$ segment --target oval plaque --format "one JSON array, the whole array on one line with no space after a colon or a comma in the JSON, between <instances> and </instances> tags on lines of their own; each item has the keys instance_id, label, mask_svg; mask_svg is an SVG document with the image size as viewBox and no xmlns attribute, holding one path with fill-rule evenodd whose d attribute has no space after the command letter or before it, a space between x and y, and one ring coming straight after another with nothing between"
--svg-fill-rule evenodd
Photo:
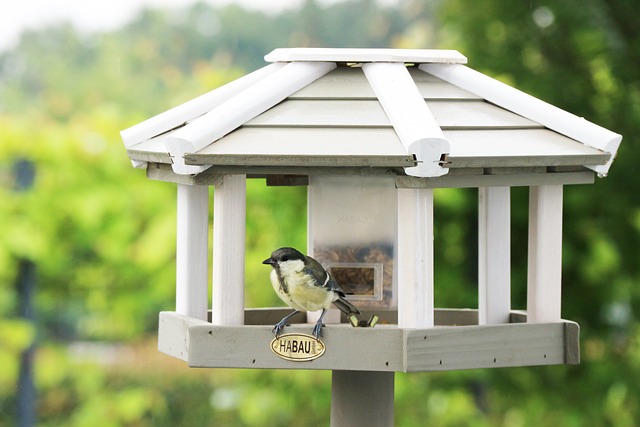
<instances>
[{"instance_id":1,"label":"oval plaque","mask_svg":"<svg viewBox=\"0 0 640 427\"><path fill-rule=\"evenodd\" d=\"M293 333L280 335L279 337L272 340L270 345L271 349L275 354L284 359L290 361L310 361L321 357L325 351L325 344L311 335Z\"/></svg>"}]
</instances>

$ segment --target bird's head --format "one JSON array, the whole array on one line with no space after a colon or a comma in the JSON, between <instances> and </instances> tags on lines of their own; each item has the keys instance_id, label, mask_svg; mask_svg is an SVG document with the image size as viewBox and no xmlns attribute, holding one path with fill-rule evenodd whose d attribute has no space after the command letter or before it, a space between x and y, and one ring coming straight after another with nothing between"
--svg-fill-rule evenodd
<instances>
[{"instance_id":1,"label":"bird's head","mask_svg":"<svg viewBox=\"0 0 640 427\"><path fill-rule=\"evenodd\" d=\"M275 267L287 262L292 261L302 261L304 264L305 257L302 253L295 249L290 247L283 247L276 250L272 253L270 258L267 259L262 262L264 264L270 265L275 268Z\"/></svg>"}]
</instances>

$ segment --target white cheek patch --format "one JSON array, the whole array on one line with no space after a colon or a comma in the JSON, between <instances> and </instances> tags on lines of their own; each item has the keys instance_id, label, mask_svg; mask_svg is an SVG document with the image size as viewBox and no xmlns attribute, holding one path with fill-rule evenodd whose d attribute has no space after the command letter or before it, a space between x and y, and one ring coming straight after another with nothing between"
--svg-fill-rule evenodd
<instances>
[{"instance_id":1,"label":"white cheek patch","mask_svg":"<svg viewBox=\"0 0 640 427\"><path fill-rule=\"evenodd\" d=\"M299 273L304 269L304 262L301 260L292 260L288 261L280 262L279 267L282 275L286 277L290 274Z\"/></svg>"}]
</instances>

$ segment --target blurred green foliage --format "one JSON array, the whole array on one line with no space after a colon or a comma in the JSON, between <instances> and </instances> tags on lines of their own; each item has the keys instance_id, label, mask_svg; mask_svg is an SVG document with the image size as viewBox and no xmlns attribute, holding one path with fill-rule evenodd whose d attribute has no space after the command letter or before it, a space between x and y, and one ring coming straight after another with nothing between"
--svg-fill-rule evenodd
<instances>
[{"instance_id":1,"label":"blurred green foliage","mask_svg":"<svg viewBox=\"0 0 640 427\"><path fill-rule=\"evenodd\" d=\"M158 312L174 307L175 189L173 184L149 181L129 164L117 132L263 65L262 56L277 47L295 46L457 48L468 57L471 66L625 136L611 176L592 185L565 188L563 315L582 326L582 365L575 367L518 368L396 376L396 424L400 426L589 425L630 426L640 423L640 330L636 315L640 308L640 266L636 250L640 245L640 185L634 161L639 158L640 110L640 31L634 19L634 0L602 0L505 3L498 0L431 2L403 0L394 9L378 7L374 0L355 0L323 6L309 0L299 9L272 16L231 6L216 9L202 4L172 12L148 10L123 28L104 34L82 35L65 25L25 34L16 48L0 54L0 367L0 426L13 424L19 354L37 342L36 370L39 426L327 425L330 405L330 372L191 370L156 352L150 339L155 333ZM266 187L260 179L248 183L247 236L247 307L279 305L260 262L278 245L306 246L306 188ZM477 193L471 190L440 190L436 192L436 305L442 307L473 307L477 305ZM527 190L518 187L512 191L513 307L526 305ZM19 258L34 261L38 267L37 325L17 318L15 283ZM14 163L23 158L36 165L36 179L32 191L15 192Z\"/></svg>"}]
</instances>

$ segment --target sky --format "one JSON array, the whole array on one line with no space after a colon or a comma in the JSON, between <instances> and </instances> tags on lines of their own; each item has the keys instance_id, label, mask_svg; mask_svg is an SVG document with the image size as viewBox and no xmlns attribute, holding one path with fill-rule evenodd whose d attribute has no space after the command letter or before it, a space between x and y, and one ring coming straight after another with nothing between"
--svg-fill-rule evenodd
<instances>
[{"instance_id":1,"label":"sky","mask_svg":"<svg viewBox=\"0 0 640 427\"><path fill-rule=\"evenodd\" d=\"M139 12L146 7L163 8L183 8L199 0L47 0L0 0L0 51L13 47L18 42L20 34L26 30L40 29L63 22L71 22L78 30L91 32L112 30L134 19ZM200 0L215 6L223 6L234 3L249 9L260 10L270 13L277 13L287 9L299 8L306 0ZM379 4L387 6L397 4L399 0L377 0ZM319 3L327 5L348 0L315 0Z\"/></svg>"},{"instance_id":2,"label":"sky","mask_svg":"<svg viewBox=\"0 0 640 427\"><path fill-rule=\"evenodd\" d=\"M21 33L25 30L39 29L62 22L70 22L81 31L102 31L114 29L131 20L145 7L172 8L182 8L198 0L110 0L106 1L84 0L2 0L0 7L0 50L4 50L15 46ZM204 0L208 3L217 6L222 6L234 3L250 8L276 13L285 9L299 7L305 0ZM333 3L340 0L324 0L323 3Z\"/></svg>"}]
</instances>

